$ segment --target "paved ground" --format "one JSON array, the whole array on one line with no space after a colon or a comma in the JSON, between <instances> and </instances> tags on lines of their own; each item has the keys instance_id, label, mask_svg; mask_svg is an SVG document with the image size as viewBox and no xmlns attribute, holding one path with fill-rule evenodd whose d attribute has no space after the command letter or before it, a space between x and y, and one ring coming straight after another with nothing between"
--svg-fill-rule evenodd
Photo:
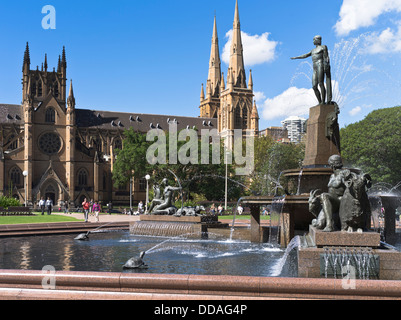
<instances>
[{"instance_id":1,"label":"paved ground","mask_svg":"<svg viewBox=\"0 0 401 320\"><path fill-rule=\"evenodd\" d=\"M139 220L139 216L134 216L122 214L111 214L113 215L105 214L100 214L99 217L99 222L103 223L104 222L114 222L137 221ZM54 212L51 214L55 215L59 215L73 217L77 219L84 219L84 214L82 213L73 213L69 214ZM90 214L89 218L89 222L96 222L95 216Z\"/></svg>"},{"instance_id":2,"label":"paved ground","mask_svg":"<svg viewBox=\"0 0 401 320\"><path fill-rule=\"evenodd\" d=\"M106 222L104 223L112 222L139 221L139 216L135 216L120 214L111 214L113 215L106 214L102 214L98 217L101 223ZM83 213L76 213L68 214L53 212L52 214L56 215L60 215L73 217L79 219L84 219ZM249 219L236 219L235 224L237 226L249 226L251 222ZM232 219L219 220L225 223L229 223L230 227L232 224ZM261 220L261 225L268 225L270 224L269 220ZM94 216L89 216L89 222L96 222L96 221Z\"/></svg>"}]
</instances>

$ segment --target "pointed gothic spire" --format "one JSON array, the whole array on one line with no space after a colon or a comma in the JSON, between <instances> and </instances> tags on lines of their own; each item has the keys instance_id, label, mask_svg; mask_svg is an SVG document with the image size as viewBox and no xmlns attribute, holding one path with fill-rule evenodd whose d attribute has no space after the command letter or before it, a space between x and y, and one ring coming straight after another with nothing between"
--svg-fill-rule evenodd
<instances>
[{"instance_id":1,"label":"pointed gothic spire","mask_svg":"<svg viewBox=\"0 0 401 320\"><path fill-rule=\"evenodd\" d=\"M25 68L26 65L28 67L27 71L29 71L30 65L30 57L29 44L27 41L26 46L26 48L24 53L23 68L23 72Z\"/></svg>"},{"instance_id":2,"label":"pointed gothic spire","mask_svg":"<svg viewBox=\"0 0 401 320\"><path fill-rule=\"evenodd\" d=\"M253 92L253 83L252 70L250 70L248 85L248 89L252 90Z\"/></svg>"},{"instance_id":3,"label":"pointed gothic spire","mask_svg":"<svg viewBox=\"0 0 401 320\"><path fill-rule=\"evenodd\" d=\"M205 98L204 87L203 82L202 85L201 90L200 101L202 102Z\"/></svg>"},{"instance_id":4,"label":"pointed gothic spire","mask_svg":"<svg viewBox=\"0 0 401 320\"><path fill-rule=\"evenodd\" d=\"M45 54L44 67L45 72L47 72L48 67L47 58L47 54Z\"/></svg>"},{"instance_id":5,"label":"pointed gothic spire","mask_svg":"<svg viewBox=\"0 0 401 320\"><path fill-rule=\"evenodd\" d=\"M225 90L225 86L224 73L222 73L221 80L220 90L223 91Z\"/></svg>"},{"instance_id":6,"label":"pointed gothic spire","mask_svg":"<svg viewBox=\"0 0 401 320\"><path fill-rule=\"evenodd\" d=\"M212 42L210 58L209 67L208 79L213 85L211 89L211 96L215 96L219 94L219 88L221 80L221 64L219 48L218 35L217 30L216 15L214 19Z\"/></svg>"},{"instance_id":7,"label":"pointed gothic spire","mask_svg":"<svg viewBox=\"0 0 401 320\"><path fill-rule=\"evenodd\" d=\"M230 56L230 63L229 65L232 70L233 75L235 75L234 86L242 88L246 88L246 80L244 62L242 41L240 24L238 4L238 0L236 0L236 4L234 20L233 27L233 32Z\"/></svg>"},{"instance_id":8,"label":"pointed gothic spire","mask_svg":"<svg viewBox=\"0 0 401 320\"><path fill-rule=\"evenodd\" d=\"M67 68L66 54L65 50L65 46L63 46L62 56L61 65L62 68Z\"/></svg>"},{"instance_id":9,"label":"pointed gothic spire","mask_svg":"<svg viewBox=\"0 0 401 320\"><path fill-rule=\"evenodd\" d=\"M259 119L258 108L257 110L256 100L255 100L253 105L251 117L253 118L251 119Z\"/></svg>"},{"instance_id":10,"label":"pointed gothic spire","mask_svg":"<svg viewBox=\"0 0 401 320\"><path fill-rule=\"evenodd\" d=\"M72 80L71 78L70 84L69 95L67 101L67 103L68 107L73 108L75 107L75 99L73 91L73 87Z\"/></svg>"}]
</instances>

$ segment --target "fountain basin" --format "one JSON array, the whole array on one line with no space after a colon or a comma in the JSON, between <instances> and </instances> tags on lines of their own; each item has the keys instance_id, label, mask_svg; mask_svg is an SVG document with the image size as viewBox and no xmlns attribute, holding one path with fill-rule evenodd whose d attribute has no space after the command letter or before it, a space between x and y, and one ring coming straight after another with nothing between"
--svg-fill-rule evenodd
<instances>
[{"instance_id":1,"label":"fountain basin","mask_svg":"<svg viewBox=\"0 0 401 320\"><path fill-rule=\"evenodd\" d=\"M314 168L308 168L287 170L282 173L284 177L288 178L288 190L291 190L300 195L309 195L312 190L320 189L324 192L327 192L328 188L327 186L331 175L333 174L333 169L326 167L318 167Z\"/></svg>"},{"instance_id":2,"label":"fountain basin","mask_svg":"<svg viewBox=\"0 0 401 320\"><path fill-rule=\"evenodd\" d=\"M392 299L401 299L401 294L398 281L380 281L356 280L356 286L354 290L345 289L342 285L342 280L328 279L273 278L253 277L214 276L190 275L157 275L93 272L72 272L58 271L54 274L56 281L56 290L43 290L42 284L43 276L42 271L0 270L0 299L24 299L47 300L52 299L73 300L109 300L113 299L140 300L213 300L218 301L229 300L294 299L329 299L333 300L354 299Z\"/></svg>"}]
</instances>

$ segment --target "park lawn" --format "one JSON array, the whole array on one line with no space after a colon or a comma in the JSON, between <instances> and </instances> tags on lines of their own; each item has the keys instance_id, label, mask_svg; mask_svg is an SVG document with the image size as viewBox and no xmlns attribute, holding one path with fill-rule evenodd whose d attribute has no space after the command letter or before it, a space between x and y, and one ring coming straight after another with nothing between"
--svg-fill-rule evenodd
<instances>
[{"instance_id":1,"label":"park lawn","mask_svg":"<svg viewBox=\"0 0 401 320\"><path fill-rule=\"evenodd\" d=\"M43 215L43 216L39 214L40 215L24 216L0 216L0 225L11 224L22 224L43 223L47 223L68 222L72 222L85 221L82 219L76 219L76 218L57 215Z\"/></svg>"}]
</instances>

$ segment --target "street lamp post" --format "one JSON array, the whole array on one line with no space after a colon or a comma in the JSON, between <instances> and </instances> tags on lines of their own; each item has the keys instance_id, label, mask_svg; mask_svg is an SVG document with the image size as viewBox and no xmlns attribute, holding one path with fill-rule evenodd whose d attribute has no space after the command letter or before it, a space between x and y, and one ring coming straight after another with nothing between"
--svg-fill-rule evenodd
<instances>
[{"instance_id":1,"label":"street lamp post","mask_svg":"<svg viewBox=\"0 0 401 320\"><path fill-rule=\"evenodd\" d=\"M228 151L226 151L226 155L225 159L226 163L225 180L225 211L227 211L228 189L228 157L230 156L230 152Z\"/></svg>"},{"instance_id":2,"label":"street lamp post","mask_svg":"<svg viewBox=\"0 0 401 320\"><path fill-rule=\"evenodd\" d=\"M132 186L133 180L131 176L130 181L130 212L132 212Z\"/></svg>"},{"instance_id":3,"label":"street lamp post","mask_svg":"<svg viewBox=\"0 0 401 320\"><path fill-rule=\"evenodd\" d=\"M28 205L27 196L27 181L28 171L23 171L24 181L25 188L24 186L25 192L25 207L29 206Z\"/></svg>"},{"instance_id":4,"label":"street lamp post","mask_svg":"<svg viewBox=\"0 0 401 320\"><path fill-rule=\"evenodd\" d=\"M148 209L149 195L149 184L150 176L149 174L145 176L146 182L146 198L145 209L145 213L148 213Z\"/></svg>"}]
</instances>

